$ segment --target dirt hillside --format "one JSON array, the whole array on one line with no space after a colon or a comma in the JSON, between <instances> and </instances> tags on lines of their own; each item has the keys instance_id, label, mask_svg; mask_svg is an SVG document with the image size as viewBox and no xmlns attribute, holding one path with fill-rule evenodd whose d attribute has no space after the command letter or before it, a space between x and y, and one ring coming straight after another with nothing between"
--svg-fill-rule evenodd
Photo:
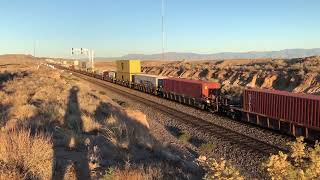
<instances>
[{"instance_id":1,"label":"dirt hillside","mask_svg":"<svg viewBox=\"0 0 320 180\"><path fill-rule=\"evenodd\" d=\"M67 72L53 68L30 56L20 55L16 56L0 56L0 179L140 179L172 179L177 176L181 179L194 178L202 176L194 162L189 159L185 159L186 155L178 149L169 149L160 142L156 138L151 132L150 119L140 111L130 107L125 107L115 100L110 98L106 92L84 82ZM190 174L190 168L186 169L185 165L192 164L195 170Z\"/></svg>"},{"instance_id":2,"label":"dirt hillside","mask_svg":"<svg viewBox=\"0 0 320 180\"><path fill-rule=\"evenodd\" d=\"M223 91L230 92L240 93L243 88L248 87L262 88L282 90L294 92L306 93L320 95L320 56L311 56L313 57L290 59L247 59L233 60L211 61L184 61L168 63L150 64L143 64L142 71L149 74L161 75L165 76L204 80L220 82L223 87Z\"/></svg>"}]
</instances>

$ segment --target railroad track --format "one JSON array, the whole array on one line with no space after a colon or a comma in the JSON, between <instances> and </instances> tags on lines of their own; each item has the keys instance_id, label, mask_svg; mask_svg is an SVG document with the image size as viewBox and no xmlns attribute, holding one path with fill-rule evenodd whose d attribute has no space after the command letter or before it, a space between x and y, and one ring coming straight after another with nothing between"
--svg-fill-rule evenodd
<instances>
[{"instance_id":1,"label":"railroad track","mask_svg":"<svg viewBox=\"0 0 320 180\"><path fill-rule=\"evenodd\" d=\"M114 92L122 96L127 97L135 101L145 105L152 108L156 109L161 112L182 123L187 124L193 127L210 134L218 138L222 138L225 141L231 144L235 144L242 148L251 152L253 151L262 155L268 155L276 153L279 151L287 152L287 150L265 142L226 128L212 123L206 120L177 110L155 102L140 96L138 96L128 92L112 86L108 85L109 82L104 81L91 77L87 76L74 72L73 71L73 75L74 75L85 80L98 85Z\"/></svg>"}]
</instances>

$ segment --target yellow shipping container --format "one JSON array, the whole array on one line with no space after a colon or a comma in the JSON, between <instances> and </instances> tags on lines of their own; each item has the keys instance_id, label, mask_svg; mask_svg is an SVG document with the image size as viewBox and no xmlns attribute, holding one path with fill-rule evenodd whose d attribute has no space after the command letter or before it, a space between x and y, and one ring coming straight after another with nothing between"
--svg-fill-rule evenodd
<instances>
[{"instance_id":1,"label":"yellow shipping container","mask_svg":"<svg viewBox=\"0 0 320 180\"><path fill-rule=\"evenodd\" d=\"M117 72L128 73L140 73L141 71L141 67L140 60L118 60L120 61L116 61Z\"/></svg>"},{"instance_id":2,"label":"yellow shipping container","mask_svg":"<svg viewBox=\"0 0 320 180\"><path fill-rule=\"evenodd\" d=\"M132 79L133 75L138 74L140 73L132 73L120 72L116 72L116 78L117 80L130 81L130 83L133 79L133 77Z\"/></svg>"}]
</instances>

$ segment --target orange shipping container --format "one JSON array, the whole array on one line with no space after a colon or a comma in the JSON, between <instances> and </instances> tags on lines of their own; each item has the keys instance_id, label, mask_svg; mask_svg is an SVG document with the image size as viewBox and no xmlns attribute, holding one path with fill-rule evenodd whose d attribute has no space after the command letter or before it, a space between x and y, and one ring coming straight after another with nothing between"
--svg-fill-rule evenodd
<instances>
[{"instance_id":1,"label":"orange shipping container","mask_svg":"<svg viewBox=\"0 0 320 180\"><path fill-rule=\"evenodd\" d=\"M220 84L215 82L209 82L198 80L194 80L175 78L167 78L169 79L164 79L164 91L187 96L194 98L197 98L208 97L209 95L210 90L216 89L220 89Z\"/></svg>"}]
</instances>

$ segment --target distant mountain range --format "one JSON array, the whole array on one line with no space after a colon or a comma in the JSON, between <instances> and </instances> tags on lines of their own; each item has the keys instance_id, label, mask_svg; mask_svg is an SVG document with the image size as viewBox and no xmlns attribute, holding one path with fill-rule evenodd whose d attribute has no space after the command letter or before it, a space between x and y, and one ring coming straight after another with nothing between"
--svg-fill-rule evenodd
<instances>
[{"instance_id":1,"label":"distant mountain range","mask_svg":"<svg viewBox=\"0 0 320 180\"><path fill-rule=\"evenodd\" d=\"M171 52L165 53L165 59L174 61L175 60L202 60L237 59L242 59L265 58L285 58L283 59L297 58L320 55L320 48L315 48L313 49L288 49L277 51L268 51L262 52L257 51L247 52L226 52L211 54L184 53L175 52ZM110 60L131 59L150 60L162 60L162 54L153 54L149 55L143 54L130 54L120 57L99 57L95 58L97 61Z\"/></svg>"}]
</instances>

